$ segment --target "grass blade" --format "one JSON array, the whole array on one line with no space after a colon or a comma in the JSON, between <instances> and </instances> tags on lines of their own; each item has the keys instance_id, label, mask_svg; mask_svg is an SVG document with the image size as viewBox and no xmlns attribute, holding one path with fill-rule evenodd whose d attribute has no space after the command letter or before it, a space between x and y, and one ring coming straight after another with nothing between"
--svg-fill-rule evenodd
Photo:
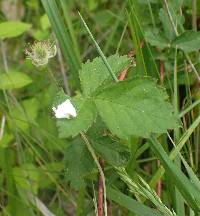
<instances>
[{"instance_id":1,"label":"grass blade","mask_svg":"<svg viewBox=\"0 0 200 216\"><path fill-rule=\"evenodd\" d=\"M162 214L157 211L150 208L131 198L120 192L116 190L111 188L112 187L107 187L107 197L111 200L115 202L121 206L127 209L131 212L136 214L139 216L162 216Z\"/></svg>"},{"instance_id":2,"label":"grass blade","mask_svg":"<svg viewBox=\"0 0 200 216\"><path fill-rule=\"evenodd\" d=\"M88 33L96 48L104 63L108 69L108 70L110 73L110 74L115 82L116 82L120 81L118 79L115 75L106 58L98 44L94 38L86 23L80 13L79 14L79 15L82 21L84 26Z\"/></svg>"},{"instance_id":3,"label":"grass blade","mask_svg":"<svg viewBox=\"0 0 200 216\"><path fill-rule=\"evenodd\" d=\"M79 81L78 76L78 71L80 67L80 60L77 55L77 53L74 48L70 35L66 29L57 5L55 0L51 0L45 1L47 0L41 0L41 1L48 16L51 23L53 29L57 38L64 55L66 62L69 66L73 74L73 78L78 85Z\"/></svg>"},{"instance_id":4,"label":"grass blade","mask_svg":"<svg viewBox=\"0 0 200 216\"><path fill-rule=\"evenodd\" d=\"M164 150L161 145L158 141L156 137L153 134L150 138L150 140L152 144L151 146L153 150L164 167L166 171L174 180L174 183L185 199L194 211L196 212L200 211L199 204L200 204L200 200L199 193L194 186L188 179L181 171L170 159L167 154Z\"/></svg>"}]
</instances>

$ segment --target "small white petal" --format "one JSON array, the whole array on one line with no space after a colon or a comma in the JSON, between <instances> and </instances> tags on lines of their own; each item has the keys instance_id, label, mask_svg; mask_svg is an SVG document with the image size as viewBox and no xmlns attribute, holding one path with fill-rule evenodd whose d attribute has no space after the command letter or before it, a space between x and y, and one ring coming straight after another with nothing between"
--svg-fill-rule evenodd
<instances>
[{"instance_id":1,"label":"small white petal","mask_svg":"<svg viewBox=\"0 0 200 216\"><path fill-rule=\"evenodd\" d=\"M68 99L62 103L60 105L59 104L57 108L54 107L52 108L55 114L55 117L58 118L65 118L70 119L72 116L73 118L77 116L77 115L76 111L74 107L69 99Z\"/></svg>"}]
</instances>

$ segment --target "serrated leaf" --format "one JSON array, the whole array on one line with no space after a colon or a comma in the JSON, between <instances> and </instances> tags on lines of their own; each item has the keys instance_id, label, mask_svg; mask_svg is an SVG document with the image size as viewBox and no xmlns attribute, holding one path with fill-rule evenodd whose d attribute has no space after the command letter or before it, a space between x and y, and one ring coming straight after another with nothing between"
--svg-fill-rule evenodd
<instances>
[{"instance_id":1,"label":"serrated leaf","mask_svg":"<svg viewBox=\"0 0 200 216\"><path fill-rule=\"evenodd\" d=\"M0 76L0 88L1 90L14 89L21 88L31 83L32 81L29 77L29 76L23 73L19 72L15 72L10 71L9 73L1 73Z\"/></svg>"},{"instance_id":2,"label":"serrated leaf","mask_svg":"<svg viewBox=\"0 0 200 216\"><path fill-rule=\"evenodd\" d=\"M102 137L99 139L94 141L94 148L101 157L101 158L105 159L108 163L114 166L121 166L126 165L126 164L129 160L131 155L130 152L130 150L125 146L124 145L117 142L112 141L110 138L106 137Z\"/></svg>"},{"instance_id":3,"label":"serrated leaf","mask_svg":"<svg viewBox=\"0 0 200 216\"><path fill-rule=\"evenodd\" d=\"M79 73L80 73L80 79L84 97L85 96L89 96L93 94L103 83L107 82L112 81L112 77L111 77L107 68L100 57L96 57L93 61L87 61L84 65L83 63L82 68ZM129 59L125 56L120 56L116 54L107 58L107 60L115 74L119 76L120 71L126 68L130 63L130 59Z\"/></svg>"},{"instance_id":4,"label":"serrated leaf","mask_svg":"<svg viewBox=\"0 0 200 216\"><path fill-rule=\"evenodd\" d=\"M96 97L95 102L99 113L102 119L113 134L114 134L121 138L127 139L131 136L148 137L152 133L165 133L167 129L171 129L177 126L177 121L176 117L172 113L173 110L170 104L165 100L167 96L163 89L157 87L155 82L148 78L136 78L136 79L125 81L112 85L103 91Z\"/></svg>"},{"instance_id":5,"label":"serrated leaf","mask_svg":"<svg viewBox=\"0 0 200 216\"><path fill-rule=\"evenodd\" d=\"M69 96L66 94L65 93L63 90L62 88L61 91L60 89L56 95L56 97L55 97L53 102L53 106L56 107L60 104L64 102L65 100L70 99L71 100L70 96Z\"/></svg>"},{"instance_id":6,"label":"serrated leaf","mask_svg":"<svg viewBox=\"0 0 200 216\"><path fill-rule=\"evenodd\" d=\"M177 48L181 49L186 52L198 51L200 48L200 32L191 31L187 31L185 32L180 35L174 40L173 39L172 46L175 47L177 46Z\"/></svg>"},{"instance_id":7,"label":"serrated leaf","mask_svg":"<svg viewBox=\"0 0 200 216\"><path fill-rule=\"evenodd\" d=\"M85 185L84 181L84 177L89 173L90 173L95 166L92 158L84 143L79 139L77 139L73 141L67 149L65 153L65 173L67 180L69 180L70 181L72 186L76 188L80 188L84 186Z\"/></svg>"},{"instance_id":8,"label":"serrated leaf","mask_svg":"<svg viewBox=\"0 0 200 216\"><path fill-rule=\"evenodd\" d=\"M57 125L59 133L59 137L62 138L66 138L71 136L73 137L77 135L82 131L86 132L95 120L97 113L96 108L94 104L91 99L85 99L80 96L81 97L75 97L71 99L70 99L75 108L77 113L77 117L70 119L57 119ZM69 99L69 96L65 95L63 91L61 91L56 98L54 105L56 106L67 99Z\"/></svg>"},{"instance_id":9,"label":"serrated leaf","mask_svg":"<svg viewBox=\"0 0 200 216\"><path fill-rule=\"evenodd\" d=\"M150 43L153 46L155 46L161 49L163 49L167 47L169 47L169 43L166 38L159 33L159 32L154 31L150 30L152 31L146 31L145 33L145 37L146 41Z\"/></svg>"},{"instance_id":10,"label":"serrated leaf","mask_svg":"<svg viewBox=\"0 0 200 216\"><path fill-rule=\"evenodd\" d=\"M22 34L30 28L31 26L30 24L21 22L7 21L8 22L4 22L0 23L0 39L2 39L16 37Z\"/></svg>"}]
</instances>

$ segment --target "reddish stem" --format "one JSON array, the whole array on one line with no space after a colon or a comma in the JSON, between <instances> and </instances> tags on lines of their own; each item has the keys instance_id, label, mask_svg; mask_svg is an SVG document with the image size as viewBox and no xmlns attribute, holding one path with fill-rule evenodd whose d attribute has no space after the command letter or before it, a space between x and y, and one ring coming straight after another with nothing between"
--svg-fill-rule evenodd
<instances>
[{"instance_id":1,"label":"reddish stem","mask_svg":"<svg viewBox=\"0 0 200 216\"><path fill-rule=\"evenodd\" d=\"M104 209L103 211L104 207L104 189L102 176L99 173L99 177L98 190L98 216L103 216L104 214ZM104 167L105 162L101 159L100 158L99 162L102 168L103 171Z\"/></svg>"},{"instance_id":2,"label":"reddish stem","mask_svg":"<svg viewBox=\"0 0 200 216\"><path fill-rule=\"evenodd\" d=\"M160 80L162 85L164 81L165 72L164 67L164 61L160 60Z\"/></svg>"},{"instance_id":3,"label":"reddish stem","mask_svg":"<svg viewBox=\"0 0 200 216\"><path fill-rule=\"evenodd\" d=\"M161 197L162 191L162 182L160 178L159 181L157 183L156 188L156 192L159 197ZM157 166L160 167L160 160L157 160Z\"/></svg>"}]
</instances>

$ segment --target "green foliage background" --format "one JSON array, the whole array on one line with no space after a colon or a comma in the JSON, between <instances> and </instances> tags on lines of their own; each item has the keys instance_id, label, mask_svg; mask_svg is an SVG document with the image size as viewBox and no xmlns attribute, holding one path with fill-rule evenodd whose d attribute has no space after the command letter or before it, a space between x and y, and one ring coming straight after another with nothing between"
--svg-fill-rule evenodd
<instances>
[{"instance_id":1,"label":"green foliage background","mask_svg":"<svg viewBox=\"0 0 200 216\"><path fill-rule=\"evenodd\" d=\"M199 112L199 85L200 79L199 72L200 66L199 62L200 36L199 30L200 0L131 0L127 1L109 0L86 0L82 1L70 0L33 0L23 1L1 0L0 5L0 49L1 53L0 64L0 215L22 216L33 215L65 215L74 216L95 215L97 204L99 171L94 157L88 149L88 141L97 158L104 161L104 170L108 211L108 215L151 216L189 216L200 215L199 146L200 137L199 130L200 117ZM57 55L49 60L48 65L36 68L23 52L35 41L54 40L57 47ZM77 112L77 117L70 119L55 119L51 109L66 99L70 99ZM117 81L123 72L128 72L125 80Z\"/></svg>"}]
</instances>

